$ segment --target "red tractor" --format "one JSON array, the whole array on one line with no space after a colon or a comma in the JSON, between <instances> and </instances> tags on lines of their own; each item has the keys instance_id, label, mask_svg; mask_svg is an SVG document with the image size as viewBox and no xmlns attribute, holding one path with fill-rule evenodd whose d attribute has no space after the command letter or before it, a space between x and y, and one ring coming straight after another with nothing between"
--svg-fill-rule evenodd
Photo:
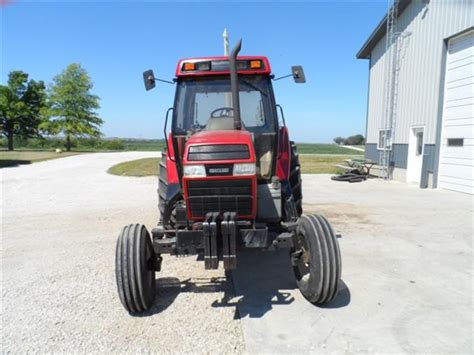
<instances>
[{"instance_id":1,"label":"red tractor","mask_svg":"<svg viewBox=\"0 0 474 355\"><path fill-rule=\"evenodd\" d=\"M162 254L183 255L202 254L206 269L217 269L221 260L227 275L238 266L237 251L242 248L288 249L298 288L308 301L315 304L326 304L336 297L341 274L341 257L336 235L325 217L318 215L303 215L300 166L296 145L290 140L282 109L275 101L272 85L274 79L268 59L262 56L237 56L241 46L241 40L229 56L186 59L179 61L173 83L177 85L174 106L167 111L164 130L166 146L161 158L158 187L160 219L158 226L149 233L144 225L132 224L124 227L118 238L116 250L116 278L120 300L127 311L133 314L143 312L152 307L155 291L155 273L161 269ZM149 69L144 74L146 90L153 88L158 80ZM306 81L302 67L294 66L291 75L298 84ZM168 116L172 116L171 133L167 134Z\"/></svg>"}]
</instances>

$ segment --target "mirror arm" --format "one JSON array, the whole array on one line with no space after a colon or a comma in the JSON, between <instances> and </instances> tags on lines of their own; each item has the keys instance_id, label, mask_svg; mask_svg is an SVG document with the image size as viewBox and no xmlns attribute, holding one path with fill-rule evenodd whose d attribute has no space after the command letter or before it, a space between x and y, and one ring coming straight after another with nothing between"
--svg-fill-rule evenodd
<instances>
[{"instance_id":1,"label":"mirror arm","mask_svg":"<svg viewBox=\"0 0 474 355\"><path fill-rule=\"evenodd\" d=\"M281 77L276 78L272 78L274 82L275 81L280 80L285 78L292 77L293 77L293 74L289 74Z\"/></svg>"},{"instance_id":2,"label":"mirror arm","mask_svg":"<svg viewBox=\"0 0 474 355\"><path fill-rule=\"evenodd\" d=\"M154 78L155 81L158 81L170 84L174 84L173 85L176 83L176 79L173 79L173 81L170 81L157 78Z\"/></svg>"}]
</instances>

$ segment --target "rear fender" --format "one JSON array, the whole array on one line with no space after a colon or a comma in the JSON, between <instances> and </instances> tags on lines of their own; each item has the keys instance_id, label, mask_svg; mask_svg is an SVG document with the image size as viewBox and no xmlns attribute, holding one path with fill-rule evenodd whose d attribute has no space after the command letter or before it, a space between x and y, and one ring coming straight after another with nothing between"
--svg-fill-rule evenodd
<instances>
[{"instance_id":1,"label":"rear fender","mask_svg":"<svg viewBox=\"0 0 474 355\"><path fill-rule=\"evenodd\" d=\"M291 149L289 137L288 128L285 126L280 128L279 137L279 141L277 161L277 175L281 181L285 181L289 180L290 173L291 155Z\"/></svg>"},{"instance_id":2,"label":"rear fender","mask_svg":"<svg viewBox=\"0 0 474 355\"><path fill-rule=\"evenodd\" d=\"M174 184L180 184L177 166L176 162L176 158L175 154L173 140L174 142L173 136L170 132L168 139L168 147L169 151L165 153L167 154L166 161L167 166L168 182L169 185Z\"/></svg>"}]
</instances>

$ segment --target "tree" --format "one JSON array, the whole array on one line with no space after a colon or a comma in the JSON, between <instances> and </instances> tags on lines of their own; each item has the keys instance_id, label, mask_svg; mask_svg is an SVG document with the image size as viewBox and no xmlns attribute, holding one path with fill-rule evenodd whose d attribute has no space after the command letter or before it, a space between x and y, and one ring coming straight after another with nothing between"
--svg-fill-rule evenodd
<instances>
[{"instance_id":1,"label":"tree","mask_svg":"<svg viewBox=\"0 0 474 355\"><path fill-rule=\"evenodd\" d=\"M365 142L365 138L361 134L357 134L349 137L346 139L344 144L349 145L363 145Z\"/></svg>"},{"instance_id":2,"label":"tree","mask_svg":"<svg viewBox=\"0 0 474 355\"><path fill-rule=\"evenodd\" d=\"M49 132L53 134L63 134L66 139L65 146L68 152L72 148L72 137L100 137L101 133L99 128L104 121L97 115L96 110L100 108L99 101L99 97L90 93L93 86L92 81L86 70L78 64L74 63L68 66L65 70L54 78L50 93L51 109L51 114L53 118L44 128Z\"/></svg>"},{"instance_id":3,"label":"tree","mask_svg":"<svg viewBox=\"0 0 474 355\"><path fill-rule=\"evenodd\" d=\"M28 80L28 74L22 71L13 71L9 73L7 85L0 85L0 133L7 138L8 144L8 150L14 150L13 141L14 136L25 138L35 137L40 136L40 125L48 118L47 101L47 95L43 81Z\"/></svg>"},{"instance_id":4,"label":"tree","mask_svg":"<svg viewBox=\"0 0 474 355\"><path fill-rule=\"evenodd\" d=\"M334 138L333 140L336 144L351 145L361 145L365 144L365 137L360 134L356 134L358 135L349 136L348 138L338 137Z\"/></svg>"}]
</instances>

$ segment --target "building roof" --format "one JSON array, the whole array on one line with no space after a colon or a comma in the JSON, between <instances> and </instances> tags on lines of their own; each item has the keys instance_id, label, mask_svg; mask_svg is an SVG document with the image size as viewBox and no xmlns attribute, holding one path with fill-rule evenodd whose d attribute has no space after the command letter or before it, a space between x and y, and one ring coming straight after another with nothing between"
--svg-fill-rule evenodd
<instances>
[{"instance_id":1,"label":"building roof","mask_svg":"<svg viewBox=\"0 0 474 355\"><path fill-rule=\"evenodd\" d=\"M356 56L359 59L369 59L372 50L383 37L385 35L387 27L387 14L386 14L359 51ZM413 0L398 0L398 16L400 16L406 8Z\"/></svg>"}]
</instances>

